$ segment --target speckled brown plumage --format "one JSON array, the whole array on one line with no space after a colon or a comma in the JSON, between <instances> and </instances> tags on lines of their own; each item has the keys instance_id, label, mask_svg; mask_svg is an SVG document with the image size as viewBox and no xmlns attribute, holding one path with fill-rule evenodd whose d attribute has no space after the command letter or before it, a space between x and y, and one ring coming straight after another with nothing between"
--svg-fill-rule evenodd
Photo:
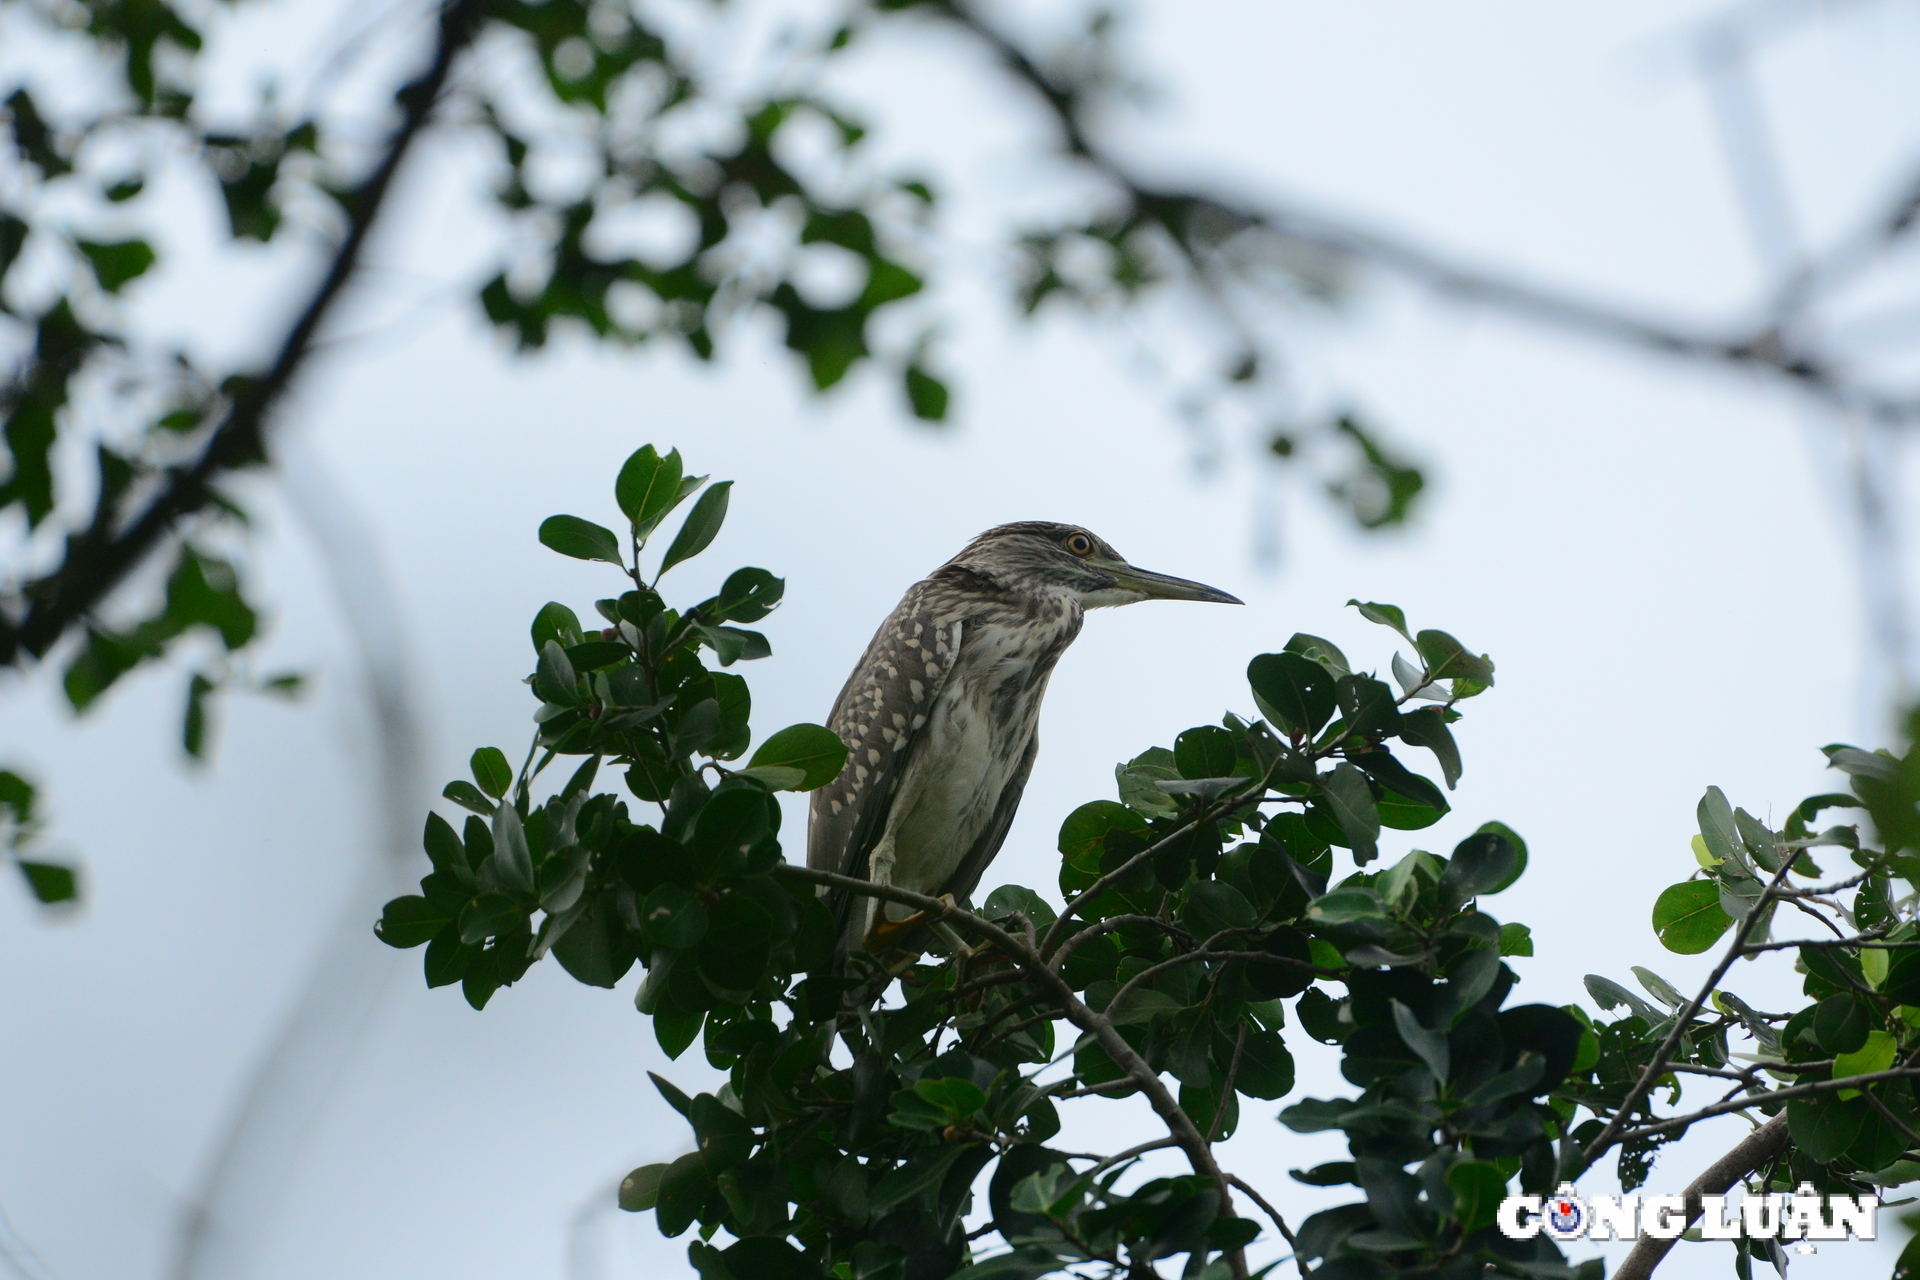
<instances>
[{"instance_id":1,"label":"speckled brown plumage","mask_svg":"<svg viewBox=\"0 0 1920 1280\"><path fill-rule=\"evenodd\" d=\"M1161 596L1233 601L1211 588L1134 569L1105 543L1076 526L1030 522L991 529L909 591L877 632L833 706L828 723L849 745L849 763L836 780L813 795L809 822L808 865L931 894L970 895L1005 839L1037 750L1037 722L1046 684L1060 656L1080 631L1085 609ZM844 894L833 900L838 917L861 933L866 914L852 912Z\"/></svg>"}]
</instances>

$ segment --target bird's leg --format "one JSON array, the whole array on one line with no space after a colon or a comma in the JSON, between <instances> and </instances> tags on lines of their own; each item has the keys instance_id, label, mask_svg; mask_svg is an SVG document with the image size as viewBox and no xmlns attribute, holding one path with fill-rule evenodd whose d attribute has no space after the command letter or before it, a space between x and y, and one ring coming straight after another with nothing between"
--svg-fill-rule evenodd
<instances>
[{"instance_id":1,"label":"bird's leg","mask_svg":"<svg viewBox=\"0 0 1920 1280\"><path fill-rule=\"evenodd\" d=\"M882 887L892 887L896 856L892 832L887 831L869 856L868 881ZM884 902L876 897L867 897L860 932L862 937L869 936L885 919Z\"/></svg>"}]
</instances>

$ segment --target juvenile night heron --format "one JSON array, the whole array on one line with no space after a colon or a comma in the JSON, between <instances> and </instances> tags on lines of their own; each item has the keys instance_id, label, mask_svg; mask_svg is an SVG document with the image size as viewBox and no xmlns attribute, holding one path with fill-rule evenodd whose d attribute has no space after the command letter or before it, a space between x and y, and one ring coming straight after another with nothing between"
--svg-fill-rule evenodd
<instances>
[{"instance_id":1,"label":"juvenile night heron","mask_svg":"<svg viewBox=\"0 0 1920 1280\"><path fill-rule=\"evenodd\" d=\"M813 794L808 835L809 866L935 896L963 899L970 894L1006 838L1036 754L1039 709L1053 666L1081 629L1085 610L1157 599L1242 603L1210 586L1132 567L1106 542L1081 527L1023 521L990 529L908 592L877 632L834 704L828 724L850 747L849 763L833 783ZM856 904L843 891L828 897L846 934L879 945L909 910L890 904L877 928L872 900Z\"/></svg>"}]
</instances>

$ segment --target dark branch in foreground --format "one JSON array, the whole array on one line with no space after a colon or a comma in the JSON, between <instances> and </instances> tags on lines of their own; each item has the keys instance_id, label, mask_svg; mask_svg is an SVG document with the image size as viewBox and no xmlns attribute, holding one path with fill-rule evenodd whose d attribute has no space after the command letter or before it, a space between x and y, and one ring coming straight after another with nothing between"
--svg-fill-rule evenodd
<instances>
[{"instance_id":1,"label":"dark branch in foreground","mask_svg":"<svg viewBox=\"0 0 1920 1280\"><path fill-rule=\"evenodd\" d=\"M15 664L45 655L68 631L82 621L165 538L177 521L216 500L215 483L224 475L264 459L266 423L313 352L316 336L359 266L368 239L383 210L394 177L432 113L458 56L472 41L484 7L479 0L457 0L442 12L434 55L427 69L396 94L402 117L380 162L348 199L348 228L324 275L263 375L245 381L233 396L225 416L193 463L173 470L143 509L116 534L98 520L87 537L75 539L57 573L28 587L31 606L16 628L0 617L0 663Z\"/></svg>"}]
</instances>

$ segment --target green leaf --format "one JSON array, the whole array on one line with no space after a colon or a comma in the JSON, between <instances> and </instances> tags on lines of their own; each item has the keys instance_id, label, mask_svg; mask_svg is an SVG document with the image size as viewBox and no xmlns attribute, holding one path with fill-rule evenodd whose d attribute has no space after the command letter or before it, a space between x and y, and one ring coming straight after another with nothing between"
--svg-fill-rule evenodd
<instances>
[{"instance_id":1,"label":"green leaf","mask_svg":"<svg viewBox=\"0 0 1920 1280\"><path fill-rule=\"evenodd\" d=\"M1278 1099L1290 1092L1295 1083L1295 1063L1280 1034L1274 1031L1249 1031L1241 1051L1241 1067L1235 1083L1236 1090L1250 1097L1266 1100Z\"/></svg>"},{"instance_id":2,"label":"green leaf","mask_svg":"<svg viewBox=\"0 0 1920 1280\"><path fill-rule=\"evenodd\" d=\"M1443 1083L1450 1077L1450 1055L1447 1037L1441 1032L1423 1027L1409 1008L1396 999L1390 1005L1395 1027L1402 1041L1424 1064L1437 1082Z\"/></svg>"},{"instance_id":3,"label":"green leaf","mask_svg":"<svg viewBox=\"0 0 1920 1280\"><path fill-rule=\"evenodd\" d=\"M490 938L513 934L525 928L529 911L510 895L496 892L480 894L462 913L459 924L461 940L468 945L477 944ZM439 923L445 924L444 916Z\"/></svg>"},{"instance_id":4,"label":"green leaf","mask_svg":"<svg viewBox=\"0 0 1920 1280\"><path fill-rule=\"evenodd\" d=\"M915 417L927 422L943 422L948 415L950 394L947 386L918 363L911 363L904 369L904 386L911 411Z\"/></svg>"},{"instance_id":5,"label":"green leaf","mask_svg":"<svg viewBox=\"0 0 1920 1280\"><path fill-rule=\"evenodd\" d=\"M1824 1049L1835 1055L1859 1053L1866 1047L1871 1026L1867 1012L1850 993L1838 993L1823 1000L1817 1005L1813 1022L1814 1035Z\"/></svg>"},{"instance_id":6,"label":"green leaf","mask_svg":"<svg viewBox=\"0 0 1920 1280\"><path fill-rule=\"evenodd\" d=\"M763 634L753 631L726 626L702 627L696 628L701 642L712 648L723 668L736 662L762 659L771 655L771 647Z\"/></svg>"},{"instance_id":7,"label":"green leaf","mask_svg":"<svg viewBox=\"0 0 1920 1280\"><path fill-rule=\"evenodd\" d=\"M969 1081L954 1077L931 1079L923 1078L915 1084L913 1092L924 1100L942 1109L957 1123L965 1120L980 1110L986 1103L986 1094Z\"/></svg>"},{"instance_id":8,"label":"green leaf","mask_svg":"<svg viewBox=\"0 0 1920 1280\"><path fill-rule=\"evenodd\" d=\"M51 905L76 900L79 895L78 875L74 868L66 865L22 859L17 863L34 898L42 904Z\"/></svg>"},{"instance_id":9,"label":"green leaf","mask_svg":"<svg viewBox=\"0 0 1920 1280\"><path fill-rule=\"evenodd\" d=\"M573 558L591 561L601 561L623 567L619 541L612 531L584 519L569 515L554 515L539 526L538 537L542 544L559 553Z\"/></svg>"},{"instance_id":10,"label":"green leaf","mask_svg":"<svg viewBox=\"0 0 1920 1280\"><path fill-rule=\"evenodd\" d=\"M76 243L87 259L100 286L109 293L116 293L125 285L151 268L157 260L154 250L145 241L137 240L109 243L82 241Z\"/></svg>"},{"instance_id":11,"label":"green leaf","mask_svg":"<svg viewBox=\"0 0 1920 1280\"><path fill-rule=\"evenodd\" d=\"M1488 895L1500 893L1516 882L1525 871L1528 861L1528 846L1520 835L1501 821L1488 821L1476 829L1476 834L1490 834L1499 836L1512 845L1517 854L1517 860L1507 875L1482 892Z\"/></svg>"},{"instance_id":12,"label":"green leaf","mask_svg":"<svg viewBox=\"0 0 1920 1280\"><path fill-rule=\"evenodd\" d=\"M1247 676L1257 707L1275 727L1288 733L1311 737L1332 717L1335 706L1334 677L1319 663L1297 653L1259 654L1248 665Z\"/></svg>"},{"instance_id":13,"label":"green leaf","mask_svg":"<svg viewBox=\"0 0 1920 1280\"><path fill-rule=\"evenodd\" d=\"M614 484L617 504L630 521L637 535L644 538L681 499L683 461L676 448L662 458L650 443L635 451L623 465Z\"/></svg>"},{"instance_id":14,"label":"green leaf","mask_svg":"<svg viewBox=\"0 0 1920 1280\"><path fill-rule=\"evenodd\" d=\"M1461 756L1445 720L1446 712L1437 707L1426 707L1402 714L1399 723L1399 736L1407 743L1430 750L1441 767L1448 789L1454 789L1462 773Z\"/></svg>"},{"instance_id":15,"label":"green leaf","mask_svg":"<svg viewBox=\"0 0 1920 1280\"><path fill-rule=\"evenodd\" d=\"M217 688L205 675L197 673L190 678L183 727L183 747L188 757L197 761L203 759L208 735L208 700Z\"/></svg>"},{"instance_id":16,"label":"green leaf","mask_svg":"<svg viewBox=\"0 0 1920 1280\"><path fill-rule=\"evenodd\" d=\"M1897 785L1900 779L1899 764L1888 755L1877 752L1869 752L1842 744L1831 744L1821 749L1827 755L1831 766L1854 776Z\"/></svg>"},{"instance_id":17,"label":"green leaf","mask_svg":"<svg viewBox=\"0 0 1920 1280\"><path fill-rule=\"evenodd\" d=\"M1659 895L1652 912L1652 925L1660 941L1668 950L1683 954L1696 954L1708 950L1732 926L1732 920L1721 906L1719 886L1711 880L1694 880L1671 885Z\"/></svg>"},{"instance_id":18,"label":"green leaf","mask_svg":"<svg viewBox=\"0 0 1920 1280\"><path fill-rule=\"evenodd\" d=\"M495 805L472 784L462 780L456 780L447 784L442 793L444 797L481 816L492 817L495 811Z\"/></svg>"},{"instance_id":19,"label":"green leaf","mask_svg":"<svg viewBox=\"0 0 1920 1280\"><path fill-rule=\"evenodd\" d=\"M777 765L750 766L736 771L731 776L750 778L758 781L772 790L801 790L807 778L806 771L797 767Z\"/></svg>"},{"instance_id":20,"label":"green leaf","mask_svg":"<svg viewBox=\"0 0 1920 1280\"><path fill-rule=\"evenodd\" d=\"M648 895L640 915L651 945L677 950L694 946L705 937L708 929L708 913L704 899L694 891L676 884L661 884Z\"/></svg>"},{"instance_id":21,"label":"green leaf","mask_svg":"<svg viewBox=\"0 0 1920 1280\"><path fill-rule=\"evenodd\" d=\"M1045 934L1058 917L1052 906L1031 889L1017 884L1002 885L987 896L982 907L983 914L989 919L1001 919L1015 912L1023 913L1039 933Z\"/></svg>"},{"instance_id":22,"label":"green leaf","mask_svg":"<svg viewBox=\"0 0 1920 1280\"><path fill-rule=\"evenodd\" d=\"M480 789L495 800L504 797L513 780L513 771L503 752L493 747L483 747L475 751L469 761L474 778Z\"/></svg>"},{"instance_id":23,"label":"green leaf","mask_svg":"<svg viewBox=\"0 0 1920 1280\"><path fill-rule=\"evenodd\" d=\"M536 654L542 652L547 642L556 642L564 649L580 644L584 637L580 622L574 612L565 605L549 601L536 615L531 627L531 638Z\"/></svg>"},{"instance_id":24,"label":"green leaf","mask_svg":"<svg viewBox=\"0 0 1920 1280\"><path fill-rule=\"evenodd\" d=\"M534 692L544 702L560 706L574 706L578 701L578 676L565 652L557 642L550 640L543 646L533 681Z\"/></svg>"},{"instance_id":25,"label":"green leaf","mask_svg":"<svg viewBox=\"0 0 1920 1280\"><path fill-rule=\"evenodd\" d=\"M1708 788L1697 806L1696 813L1700 832L1711 856L1719 863L1731 862L1735 868L1746 866L1737 834L1731 806L1718 786Z\"/></svg>"},{"instance_id":26,"label":"green leaf","mask_svg":"<svg viewBox=\"0 0 1920 1280\"><path fill-rule=\"evenodd\" d=\"M618 1207L629 1212L640 1212L654 1208L657 1203L660 1184L669 1166L663 1163L656 1163L636 1168L623 1179L618 1192Z\"/></svg>"},{"instance_id":27,"label":"green leaf","mask_svg":"<svg viewBox=\"0 0 1920 1280\"><path fill-rule=\"evenodd\" d=\"M388 945L402 950L427 943L451 921L451 914L418 895L406 895L389 901L374 929L376 936Z\"/></svg>"},{"instance_id":28,"label":"green leaf","mask_svg":"<svg viewBox=\"0 0 1920 1280\"><path fill-rule=\"evenodd\" d=\"M744 567L730 575L718 595L698 607L701 617L713 622L729 621L751 623L764 618L780 601L784 592L784 581L762 568Z\"/></svg>"},{"instance_id":29,"label":"green leaf","mask_svg":"<svg viewBox=\"0 0 1920 1280\"><path fill-rule=\"evenodd\" d=\"M1242 894L1230 885L1220 881L1202 881L1193 887L1181 915L1182 921L1197 940L1228 930L1252 928L1258 922L1258 913Z\"/></svg>"},{"instance_id":30,"label":"green leaf","mask_svg":"<svg viewBox=\"0 0 1920 1280\"><path fill-rule=\"evenodd\" d=\"M1499 939L1499 952L1501 956L1530 956L1535 955L1531 932L1528 926L1515 922L1511 922L1501 925Z\"/></svg>"},{"instance_id":31,"label":"green leaf","mask_svg":"<svg viewBox=\"0 0 1920 1280\"><path fill-rule=\"evenodd\" d=\"M1404 612L1398 607L1390 604L1363 602L1351 598L1347 603L1349 607L1355 607L1363 617L1374 623L1392 628L1412 644L1414 637L1408 630Z\"/></svg>"},{"instance_id":32,"label":"green leaf","mask_svg":"<svg viewBox=\"0 0 1920 1280\"><path fill-rule=\"evenodd\" d=\"M1336 678L1351 674L1351 666L1342 651L1330 641L1305 633L1295 633L1284 647L1284 652L1297 654L1314 661Z\"/></svg>"},{"instance_id":33,"label":"green leaf","mask_svg":"<svg viewBox=\"0 0 1920 1280\"><path fill-rule=\"evenodd\" d=\"M1427 779L1411 772L1383 746L1366 752L1351 752L1347 758L1387 789L1443 814L1450 808L1444 794Z\"/></svg>"},{"instance_id":34,"label":"green leaf","mask_svg":"<svg viewBox=\"0 0 1920 1280\"><path fill-rule=\"evenodd\" d=\"M1841 1100L1827 1096L1788 1101L1787 1108L1790 1134L1799 1153L1817 1164L1824 1164L1838 1158L1859 1137L1871 1106L1863 1099Z\"/></svg>"},{"instance_id":35,"label":"green leaf","mask_svg":"<svg viewBox=\"0 0 1920 1280\"><path fill-rule=\"evenodd\" d=\"M1352 764L1343 762L1315 780L1348 841L1356 863L1363 866L1377 856L1377 840L1381 827L1378 811L1371 788L1364 774Z\"/></svg>"},{"instance_id":36,"label":"green leaf","mask_svg":"<svg viewBox=\"0 0 1920 1280\"><path fill-rule=\"evenodd\" d=\"M660 1177L656 1191L656 1220L661 1233L669 1238L682 1234L701 1213L713 1191L713 1183L702 1156L693 1151L674 1160ZM693 1024L696 1032L701 1015L693 1015ZM657 1034L663 1020L656 1016L655 1024ZM691 1040L690 1036L680 1046L681 1052ZM678 1057L676 1051L668 1053L670 1057Z\"/></svg>"},{"instance_id":37,"label":"green leaf","mask_svg":"<svg viewBox=\"0 0 1920 1280\"><path fill-rule=\"evenodd\" d=\"M1468 1160L1453 1165L1447 1172L1446 1180L1454 1202L1453 1215L1460 1224L1463 1233L1470 1233L1492 1225L1496 1219L1499 1206L1506 1194L1507 1176L1494 1164L1486 1161Z\"/></svg>"},{"instance_id":38,"label":"green leaf","mask_svg":"<svg viewBox=\"0 0 1920 1280\"><path fill-rule=\"evenodd\" d=\"M1831 1077L1836 1080L1846 1077L1876 1073L1887 1070L1892 1066L1897 1048L1897 1041L1891 1033L1879 1029L1868 1032L1864 1045L1854 1052L1837 1054Z\"/></svg>"},{"instance_id":39,"label":"green leaf","mask_svg":"<svg viewBox=\"0 0 1920 1280\"><path fill-rule=\"evenodd\" d=\"M1484 829L1463 839L1455 848L1450 861L1441 878L1438 893L1444 904L1457 905L1480 896L1495 893L1514 881L1514 869L1520 858L1519 850L1501 833Z\"/></svg>"},{"instance_id":40,"label":"green leaf","mask_svg":"<svg viewBox=\"0 0 1920 1280\"><path fill-rule=\"evenodd\" d=\"M845 767L848 756L847 747L835 733L819 725L800 723L778 731L761 744L749 761L749 769L771 766L799 769L803 775L801 785L784 789L807 791L815 790L832 782Z\"/></svg>"},{"instance_id":41,"label":"green leaf","mask_svg":"<svg viewBox=\"0 0 1920 1280\"><path fill-rule=\"evenodd\" d=\"M727 512L732 481L723 481L710 486L696 502L664 555L657 577L678 564L699 554L709 546L721 528Z\"/></svg>"},{"instance_id":42,"label":"green leaf","mask_svg":"<svg viewBox=\"0 0 1920 1280\"><path fill-rule=\"evenodd\" d=\"M1419 633L1414 642L1426 664L1426 675L1428 680L1465 678L1481 686L1491 686L1494 682L1494 669L1491 660L1473 655L1459 641L1449 634L1439 630L1426 630Z\"/></svg>"},{"instance_id":43,"label":"green leaf","mask_svg":"<svg viewBox=\"0 0 1920 1280\"><path fill-rule=\"evenodd\" d=\"M497 806L493 815L492 831L494 854L487 867L500 887L523 894L531 894L534 890L534 873L529 845L520 815L514 805L509 803Z\"/></svg>"}]
</instances>

